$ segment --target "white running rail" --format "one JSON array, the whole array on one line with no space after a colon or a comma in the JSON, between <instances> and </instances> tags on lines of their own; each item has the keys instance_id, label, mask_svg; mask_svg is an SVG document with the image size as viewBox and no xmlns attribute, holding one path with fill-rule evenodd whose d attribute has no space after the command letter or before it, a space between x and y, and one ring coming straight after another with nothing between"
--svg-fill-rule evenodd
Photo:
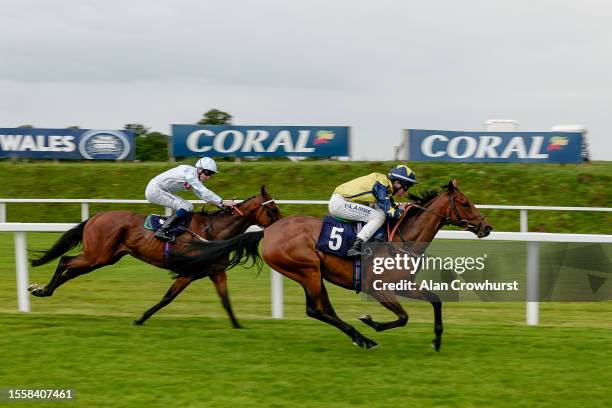
<instances>
[{"instance_id":1,"label":"white running rail","mask_svg":"<svg viewBox=\"0 0 612 408\"><path fill-rule=\"evenodd\" d=\"M530 294L538 293L539 271L539 242L546 242L612 243L612 235L571 234L530 233L512 232L493 232L482 241L518 241L527 242L527 259L526 266L528 299ZM26 252L26 232L64 232L78 224L72 223L0 223L0 232L14 232L17 285L18 311L30 312L29 295L27 289L29 282ZM271 269L271 306L273 318L283 318L283 276ZM526 302L526 324L531 325L537 325L539 317L539 302ZM436 238L467 240L477 239L474 234L463 231L440 231Z\"/></svg>"},{"instance_id":2,"label":"white running rail","mask_svg":"<svg viewBox=\"0 0 612 408\"><path fill-rule=\"evenodd\" d=\"M81 203L81 222L89 218L89 204L150 204L147 200L131 199L35 199L31 198L21 199L16 199L0 198L0 223L7 222L7 216L6 203ZM593 212L612 212L612 208L604 207L571 207L549 206L496 205L483 205L477 204L476 207L480 209L509 210L514 210L519 211L520 223L520 232L528 232L528 211L570 211ZM328 205L328 200L275 200L279 204L308 205ZM204 204L205 202L201 200L188 200L195 204ZM166 207L166 215L170 215L172 211Z\"/></svg>"}]
</instances>

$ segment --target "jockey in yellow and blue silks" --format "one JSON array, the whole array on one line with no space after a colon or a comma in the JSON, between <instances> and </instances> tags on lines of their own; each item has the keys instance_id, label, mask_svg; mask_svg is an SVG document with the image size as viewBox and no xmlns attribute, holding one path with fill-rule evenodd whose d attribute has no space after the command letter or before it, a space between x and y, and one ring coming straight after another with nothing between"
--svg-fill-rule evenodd
<instances>
[{"instance_id":1,"label":"jockey in yellow and blue silks","mask_svg":"<svg viewBox=\"0 0 612 408\"><path fill-rule=\"evenodd\" d=\"M357 256L361 254L361 244L368 241L371 237L384 223L387 218L395 219L400 217L403 212L403 207L394 202L393 197L402 197L416 182L416 175L410 168L404 165L400 165L391 169L388 174L374 173L354 179L337 187L334 191L329 202L329 211L332 215L349 220L366 222L348 252L347 256Z\"/></svg>"}]
</instances>

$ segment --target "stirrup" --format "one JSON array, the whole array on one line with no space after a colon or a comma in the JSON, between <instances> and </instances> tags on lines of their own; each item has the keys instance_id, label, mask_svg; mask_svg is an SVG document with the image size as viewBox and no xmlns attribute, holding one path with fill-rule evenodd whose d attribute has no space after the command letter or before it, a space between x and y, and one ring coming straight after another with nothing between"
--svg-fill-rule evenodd
<instances>
[{"instance_id":1,"label":"stirrup","mask_svg":"<svg viewBox=\"0 0 612 408\"><path fill-rule=\"evenodd\" d=\"M168 235L167 231L165 231L161 229L160 229L155 232L155 236L160 239L164 241L170 242L174 242L175 238L174 236L170 235Z\"/></svg>"},{"instance_id":2,"label":"stirrup","mask_svg":"<svg viewBox=\"0 0 612 408\"><path fill-rule=\"evenodd\" d=\"M361 256L361 254L362 254L360 249L361 245L361 244L365 243L360 238L356 238L352 245L347 251L347 256L350 257L354 257Z\"/></svg>"}]
</instances>

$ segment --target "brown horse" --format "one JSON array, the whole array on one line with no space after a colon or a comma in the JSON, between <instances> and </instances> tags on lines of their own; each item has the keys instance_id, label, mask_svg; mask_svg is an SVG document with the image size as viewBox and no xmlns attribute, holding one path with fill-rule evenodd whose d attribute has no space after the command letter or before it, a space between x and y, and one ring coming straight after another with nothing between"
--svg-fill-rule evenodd
<instances>
[{"instance_id":1,"label":"brown horse","mask_svg":"<svg viewBox=\"0 0 612 408\"><path fill-rule=\"evenodd\" d=\"M339 318L332 307L324 284L324 280L347 289L353 289L353 260L324 253L314 249L322 224L322 220L307 216L290 216L283 219L263 231L247 233L224 242L192 243L191 250L182 255L171 255L169 262L172 268L181 268L186 274L225 256L234 249L237 253L234 258L258 256L257 243L263 237L263 258L270 267L302 285L306 296L306 315L337 327L351 338L354 344L361 347L372 348L377 346L376 342L365 337L354 328ZM459 191L456 180L451 180L440 194L434 192L420 199L419 205L409 210L408 214L399 221L393 240L426 243L430 243L443 225L454 225L470 231L482 238L489 234L492 227L463 193ZM381 331L406 325L409 317L393 291L379 291L371 294L385 307L397 315L397 320L383 323L374 321L369 315L359 319L376 330ZM439 352L443 329L441 300L436 294L425 290L416 290L401 294L409 298L426 300L432 304L434 312L434 326L435 338L431 345ZM424 251L426 245L419 245L419 249ZM234 259L230 266L238 262Z\"/></svg>"},{"instance_id":2,"label":"brown horse","mask_svg":"<svg viewBox=\"0 0 612 408\"><path fill-rule=\"evenodd\" d=\"M154 233L144 228L145 216L127 211L111 211L97 214L67 232L48 250L40 258L30 261L33 266L42 265L62 255L50 283L45 288L33 283L29 289L34 296L43 297L52 296L55 290L67 281L107 265L112 265L128 254L147 263L163 268L168 269L164 247L164 242L156 238ZM172 250L179 251L196 235L209 240L223 240L244 233L249 226L256 225L265 228L281 218L280 211L263 185L260 194L237 204L236 210L226 209L211 213L206 212L194 213L188 230L180 235L172 245ZM133 323L140 325L160 309L167 305L193 281L208 276L213 282L234 327L241 328L232 310L227 287L225 267L221 259L212 269L203 274L192 273L188 276L179 276L173 283L160 302L145 312L141 318ZM76 256L63 255L82 242L83 252Z\"/></svg>"}]
</instances>

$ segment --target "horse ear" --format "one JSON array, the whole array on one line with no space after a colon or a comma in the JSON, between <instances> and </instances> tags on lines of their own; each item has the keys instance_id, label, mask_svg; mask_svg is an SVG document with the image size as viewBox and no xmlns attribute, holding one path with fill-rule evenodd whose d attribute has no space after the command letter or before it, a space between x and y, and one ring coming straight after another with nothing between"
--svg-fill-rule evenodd
<instances>
[{"instance_id":1,"label":"horse ear","mask_svg":"<svg viewBox=\"0 0 612 408\"><path fill-rule=\"evenodd\" d=\"M261 188L261 195L263 196L267 196L269 195L265 187L265 185L262 185Z\"/></svg>"},{"instance_id":2,"label":"horse ear","mask_svg":"<svg viewBox=\"0 0 612 408\"><path fill-rule=\"evenodd\" d=\"M450 181L449 182L445 187L445 189L451 193L454 192L455 188L457 187L456 183L456 179L454 179Z\"/></svg>"}]
</instances>

